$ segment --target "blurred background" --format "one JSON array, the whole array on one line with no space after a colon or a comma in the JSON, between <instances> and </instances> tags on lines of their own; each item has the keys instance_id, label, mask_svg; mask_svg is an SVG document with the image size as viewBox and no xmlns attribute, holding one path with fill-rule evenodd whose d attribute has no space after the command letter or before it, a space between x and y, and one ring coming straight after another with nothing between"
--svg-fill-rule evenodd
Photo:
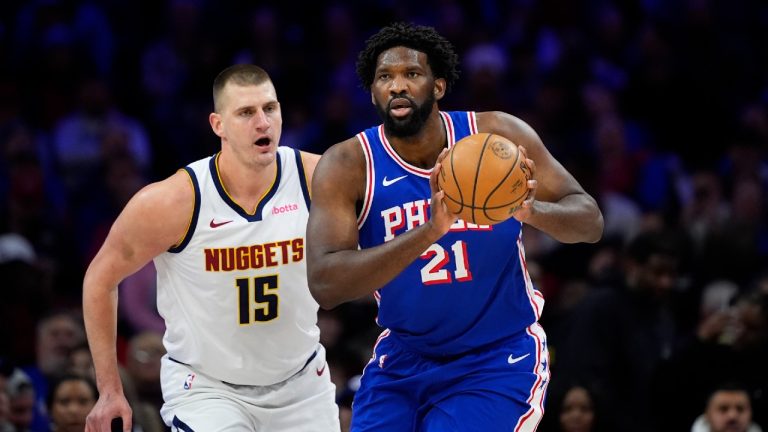
<instances>
[{"instance_id":1,"label":"blurred background","mask_svg":"<svg viewBox=\"0 0 768 432\"><path fill-rule=\"evenodd\" d=\"M752 404L752 420L768 427L768 141L768 4L758 0L538 0L452 0L353 2L249 2L201 0L5 0L0 15L0 430L47 431L54 410L45 402L55 377L65 371L91 375L80 310L82 276L120 210L135 191L220 148L208 124L213 77L228 64L250 62L266 68L275 82L284 118L282 144L317 153L379 121L355 74L355 60L366 39L384 25L400 20L433 26L453 43L461 58L461 80L440 105L443 110L503 110L531 123L551 152L599 202L606 221L605 238L595 245L562 245L526 226L524 238L530 272L548 302L541 321L548 333L553 375L541 430L688 431L715 387L734 381L746 389ZM163 430L155 416L161 400L157 378L163 324L155 309L154 269L151 264L124 282L120 292L119 354L140 430ZM376 305L370 298L320 312L319 321L343 417L347 419L357 380L379 330L375 325ZM583 390L581 412L566 403L574 386ZM568 429L573 413L588 425L589 429Z\"/></svg>"}]
</instances>

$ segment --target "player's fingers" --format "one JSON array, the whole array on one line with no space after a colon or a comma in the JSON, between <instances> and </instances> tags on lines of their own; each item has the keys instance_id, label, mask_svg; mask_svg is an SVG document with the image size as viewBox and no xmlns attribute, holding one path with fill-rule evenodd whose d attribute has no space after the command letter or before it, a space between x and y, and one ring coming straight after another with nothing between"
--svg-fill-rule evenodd
<instances>
[{"instance_id":1,"label":"player's fingers","mask_svg":"<svg viewBox=\"0 0 768 432\"><path fill-rule=\"evenodd\" d=\"M441 163L438 162L433 169L430 175L430 187L433 194L439 190L438 186L438 182L437 179L441 169Z\"/></svg>"},{"instance_id":2,"label":"player's fingers","mask_svg":"<svg viewBox=\"0 0 768 432\"><path fill-rule=\"evenodd\" d=\"M109 430L109 423L105 427L104 424L105 422L101 416L91 413L86 418L85 432L100 432Z\"/></svg>"},{"instance_id":3,"label":"player's fingers","mask_svg":"<svg viewBox=\"0 0 768 432\"><path fill-rule=\"evenodd\" d=\"M524 158L528 158L528 155L526 147L522 145L518 145L518 149L522 154Z\"/></svg>"},{"instance_id":4,"label":"player's fingers","mask_svg":"<svg viewBox=\"0 0 768 432\"><path fill-rule=\"evenodd\" d=\"M532 197L529 197L521 203L521 208L526 209L531 209L533 205L534 200L536 200Z\"/></svg>"},{"instance_id":5,"label":"player's fingers","mask_svg":"<svg viewBox=\"0 0 768 432\"><path fill-rule=\"evenodd\" d=\"M447 148L444 148L438 156L437 161L437 163L440 163L445 158L449 151Z\"/></svg>"},{"instance_id":6,"label":"player's fingers","mask_svg":"<svg viewBox=\"0 0 768 432\"><path fill-rule=\"evenodd\" d=\"M532 195L536 193L536 188L539 187L539 182L533 179L529 179L527 184L528 186L528 195ZM527 197L530 198L530 197L531 196Z\"/></svg>"},{"instance_id":7,"label":"player's fingers","mask_svg":"<svg viewBox=\"0 0 768 432\"><path fill-rule=\"evenodd\" d=\"M122 418L123 422L123 432L131 432L132 430L132 416L129 412L129 415L123 414Z\"/></svg>"},{"instance_id":8,"label":"player's fingers","mask_svg":"<svg viewBox=\"0 0 768 432\"><path fill-rule=\"evenodd\" d=\"M527 168L529 172L529 176L531 177L535 174L536 168L535 162L531 159L526 157L525 162L525 168Z\"/></svg>"},{"instance_id":9,"label":"player's fingers","mask_svg":"<svg viewBox=\"0 0 768 432\"><path fill-rule=\"evenodd\" d=\"M527 181L527 185L528 189L527 195L525 198L524 202L532 202L535 198L537 186L538 184L536 180L532 179Z\"/></svg>"},{"instance_id":10,"label":"player's fingers","mask_svg":"<svg viewBox=\"0 0 768 432\"><path fill-rule=\"evenodd\" d=\"M514 217L521 222L526 222L532 215L534 211L533 209L534 203L534 199L529 197L521 203L513 213Z\"/></svg>"}]
</instances>

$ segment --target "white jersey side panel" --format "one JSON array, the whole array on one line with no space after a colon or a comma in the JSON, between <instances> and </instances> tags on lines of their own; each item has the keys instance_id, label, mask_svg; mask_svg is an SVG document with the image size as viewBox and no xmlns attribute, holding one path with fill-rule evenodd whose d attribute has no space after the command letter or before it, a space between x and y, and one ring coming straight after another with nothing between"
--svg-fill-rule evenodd
<instances>
[{"instance_id":1,"label":"white jersey side panel","mask_svg":"<svg viewBox=\"0 0 768 432\"><path fill-rule=\"evenodd\" d=\"M319 338L317 323L318 306L309 292L306 276L305 240L309 201L305 175L297 160L298 153L291 148L278 147L276 181L262 198L255 213L250 214L233 202L219 180L216 155L190 164L186 169L198 186L194 218L182 244L154 259L158 275L158 309L166 321L165 346L171 359L190 365L203 373L229 383L244 385L268 385L283 381L301 369L316 349Z\"/></svg>"}]
</instances>

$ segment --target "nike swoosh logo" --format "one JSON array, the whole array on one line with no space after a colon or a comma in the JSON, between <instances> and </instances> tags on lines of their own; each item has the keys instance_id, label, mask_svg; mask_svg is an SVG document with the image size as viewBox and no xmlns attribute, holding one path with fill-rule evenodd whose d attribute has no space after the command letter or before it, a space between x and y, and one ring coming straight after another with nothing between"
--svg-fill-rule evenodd
<instances>
[{"instance_id":1,"label":"nike swoosh logo","mask_svg":"<svg viewBox=\"0 0 768 432\"><path fill-rule=\"evenodd\" d=\"M213 218L210 222L209 226L212 228L217 228L223 225L233 222L233 220L229 220L217 223Z\"/></svg>"},{"instance_id":2,"label":"nike swoosh logo","mask_svg":"<svg viewBox=\"0 0 768 432\"><path fill-rule=\"evenodd\" d=\"M519 357L514 357L514 354L511 354L508 358L507 360L509 364L514 364L524 359L530 355L530 353L528 353L524 355Z\"/></svg>"},{"instance_id":3,"label":"nike swoosh logo","mask_svg":"<svg viewBox=\"0 0 768 432\"><path fill-rule=\"evenodd\" d=\"M385 176L382 182L382 185L385 187L389 186L401 180L406 177L406 175L402 175L404 176L397 177L390 180Z\"/></svg>"},{"instance_id":4,"label":"nike swoosh logo","mask_svg":"<svg viewBox=\"0 0 768 432\"><path fill-rule=\"evenodd\" d=\"M322 368L318 369L316 369L316 372L318 376L322 376L323 373L326 367L326 364L324 364Z\"/></svg>"}]
</instances>

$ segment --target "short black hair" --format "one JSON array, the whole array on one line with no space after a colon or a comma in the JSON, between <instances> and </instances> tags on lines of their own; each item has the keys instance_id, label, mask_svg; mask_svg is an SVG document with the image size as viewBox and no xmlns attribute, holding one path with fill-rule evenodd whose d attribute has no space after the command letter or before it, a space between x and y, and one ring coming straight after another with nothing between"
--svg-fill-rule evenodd
<instances>
[{"instance_id":1,"label":"short black hair","mask_svg":"<svg viewBox=\"0 0 768 432\"><path fill-rule=\"evenodd\" d=\"M400 22L383 28L367 40L365 48L359 53L356 65L356 71L364 88L369 91L373 82L377 59L382 52L393 47L402 46L426 53L429 66L436 78L442 78L446 80L446 89L449 90L460 75L457 68L458 58L451 43L437 32L433 27L423 26Z\"/></svg>"},{"instance_id":2,"label":"short black hair","mask_svg":"<svg viewBox=\"0 0 768 432\"><path fill-rule=\"evenodd\" d=\"M716 394L720 392L735 392L744 393L747 397L751 405L753 403L752 399L752 395L748 386L742 381L734 379L730 379L724 381L718 382L708 388L708 394L705 401L705 410Z\"/></svg>"},{"instance_id":3,"label":"short black hair","mask_svg":"<svg viewBox=\"0 0 768 432\"><path fill-rule=\"evenodd\" d=\"M50 385L49 391L46 397L46 403L49 410L52 410L58 388L64 383L72 381L85 383L92 393L94 398L94 402L98 400L99 396L99 392L95 383L91 378L73 373L67 372L54 378Z\"/></svg>"},{"instance_id":4,"label":"short black hair","mask_svg":"<svg viewBox=\"0 0 768 432\"><path fill-rule=\"evenodd\" d=\"M258 66L250 64L236 64L226 68L217 75L213 83L213 89L214 111L219 113L220 107L220 99L221 93L227 83L232 82L235 84L243 86L254 85L259 85L265 82L271 81L269 75L265 70Z\"/></svg>"}]
</instances>

